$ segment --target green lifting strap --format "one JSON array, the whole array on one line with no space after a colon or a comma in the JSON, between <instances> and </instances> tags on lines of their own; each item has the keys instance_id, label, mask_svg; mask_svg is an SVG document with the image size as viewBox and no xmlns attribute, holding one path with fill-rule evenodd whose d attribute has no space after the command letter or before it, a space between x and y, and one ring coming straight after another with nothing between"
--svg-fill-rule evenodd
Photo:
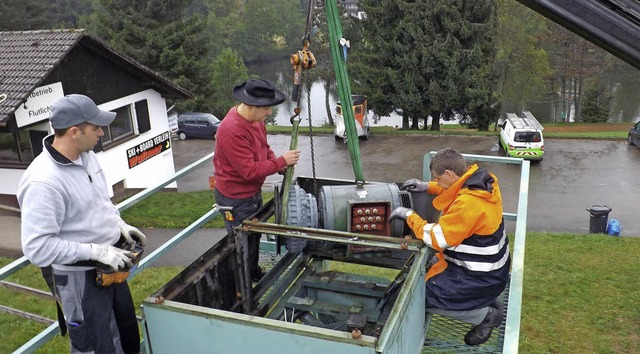
<instances>
[{"instance_id":1,"label":"green lifting strap","mask_svg":"<svg viewBox=\"0 0 640 354\"><path fill-rule=\"evenodd\" d=\"M278 220L275 221L280 224L286 224L288 208L289 190L290 192L294 170L295 165L290 165L292 166L287 166L284 178L283 177L282 198L282 210ZM300 120L299 111L291 118L292 128L291 140L289 150L296 150L298 147L298 137Z\"/></svg>"},{"instance_id":2,"label":"green lifting strap","mask_svg":"<svg viewBox=\"0 0 640 354\"><path fill-rule=\"evenodd\" d=\"M342 51L339 42L342 37L342 28L340 24L340 17L335 0L327 0L326 4L330 43L339 96L342 107L342 111L346 134L348 147L350 154L356 182L365 182L360 156L359 143L352 106L352 98L347 70L345 60L342 56Z\"/></svg>"}]
</instances>

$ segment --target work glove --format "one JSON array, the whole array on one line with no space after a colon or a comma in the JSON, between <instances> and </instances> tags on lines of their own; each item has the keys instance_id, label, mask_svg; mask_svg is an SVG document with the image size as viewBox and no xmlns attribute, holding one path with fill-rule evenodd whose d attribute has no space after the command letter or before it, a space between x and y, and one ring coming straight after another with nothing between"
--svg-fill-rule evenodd
<instances>
[{"instance_id":1,"label":"work glove","mask_svg":"<svg viewBox=\"0 0 640 354\"><path fill-rule=\"evenodd\" d=\"M408 208L404 207L396 207L391 213L389 217L389 222L391 222L396 219L401 219L405 222L407 218L414 213L414 211Z\"/></svg>"},{"instance_id":2,"label":"work glove","mask_svg":"<svg viewBox=\"0 0 640 354\"><path fill-rule=\"evenodd\" d=\"M136 243L142 247L146 246L146 236L137 228L130 225L123 221L119 221L118 224L121 234L125 240L130 246L131 250Z\"/></svg>"},{"instance_id":3,"label":"work glove","mask_svg":"<svg viewBox=\"0 0 640 354\"><path fill-rule=\"evenodd\" d=\"M115 271L133 268L133 260L135 257L132 252L123 250L112 246L107 245L93 244L92 242L90 252L90 259L112 267Z\"/></svg>"},{"instance_id":4,"label":"work glove","mask_svg":"<svg viewBox=\"0 0 640 354\"><path fill-rule=\"evenodd\" d=\"M401 190L408 190L412 192L424 192L428 190L428 182L424 182L414 178L408 180L403 183L400 187Z\"/></svg>"}]
</instances>

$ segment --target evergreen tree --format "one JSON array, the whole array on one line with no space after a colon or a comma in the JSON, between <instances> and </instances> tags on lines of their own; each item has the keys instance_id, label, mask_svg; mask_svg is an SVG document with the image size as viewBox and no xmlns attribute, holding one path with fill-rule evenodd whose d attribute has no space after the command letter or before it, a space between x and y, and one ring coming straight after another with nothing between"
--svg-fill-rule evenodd
<instances>
[{"instance_id":1,"label":"evergreen tree","mask_svg":"<svg viewBox=\"0 0 640 354\"><path fill-rule=\"evenodd\" d=\"M494 70L500 75L497 91L502 102L503 112L519 112L525 110L527 103L533 101L547 100L548 90L547 81L552 72L549 63L547 52L539 46L539 39L546 32L548 20L523 5L511 0L499 0L499 20L497 40L497 57Z\"/></svg>"},{"instance_id":2,"label":"evergreen tree","mask_svg":"<svg viewBox=\"0 0 640 354\"><path fill-rule=\"evenodd\" d=\"M596 123L607 122L609 113L611 109L612 96L607 91L606 86L601 82L597 81L591 83L586 90L583 104L582 117L585 122L592 123Z\"/></svg>"},{"instance_id":3,"label":"evergreen tree","mask_svg":"<svg viewBox=\"0 0 640 354\"><path fill-rule=\"evenodd\" d=\"M400 2L393 0L364 0L359 3L361 7L367 14L367 19L362 21L362 31L364 39L361 43L351 43L350 66L350 77L354 83L353 92L359 92L365 94L368 98L369 107L382 117L393 112L401 113L404 107L398 104L399 99L403 92L397 90L397 86L401 86L399 80L402 75L402 69L395 57L402 55L401 51L397 46L398 28L404 12ZM402 128L407 129L409 125L409 115L403 115Z\"/></svg>"},{"instance_id":4,"label":"evergreen tree","mask_svg":"<svg viewBox=\"0 0 640 354\"><path fill-rule=\"evenodd\" d=\"M220 118L224 117L229 109L237 102L231 95L233 87L245 81L249 78L248 71L238 53L229 48L224 48L211 65L210 69L213 74L212 79L212 94L210 98L211 104L211 112L215 115Z\"/></svg>"},{"instance_id":5,"label":"evergreen tree","mask_svg":"<svg viewBox=\"0 0 640 354\"><path fill-rule=\"evenodd\" d=\"M141 1L117 0L100 0L101 9L97 14L95 29L98 37L104 39L114 47L153 70L158 72L179 85L191 91L195 95L194 99L178 103L178 110L189 110L210 111L213 105L210 99L212 94L211 73L209 69L210 41L206 32L206 21L198 15L187 16L190 0L165 1L161 0Z\"/></svg>"},{"instance_id":6,"label":"evergreen tree","mask_svg":"<svg viewBox=\"0 0 640 354\"><path fill-rule=\"evenodd\" d=\"M50 29L56 27L49 14L49 4L38 0L2 0L0 3L0 13L2 16L0 23L0 31L14 31L35 30Z\"/></svg>"},{"instance_id":7,"label":"evergreen tree","mask_svg":"<svg viewBox=\"0 0 640 354\"><path fill-rule=\"evenodd\" d=\"M462 115L466 124L486 131L497 106L493 91L496 78L492 70L495 58L496 10L495 0L455 0L378 1L364 0L361 4L367 14L364 24L366 42L358 60L361 67L356 76L371 93L371 107L383 115L396 110L403 114L403 128L408 128L409 121L415 130L421 120L425 122L429 114L433 117L432 130L439 130L439 118L452 119L456 113Z\"/></svg>"},{"instance_id":8,"label":"evergreen tree","mask_svg":"<svg viewBox=\"0 0 640 354\"><path fill-rule=\"evenodd\" d=\"M49 2L49 9L52 20L56 24L55 28L79 28L83 17L90 15L93 11L93 7L92 0L54 0Z\"/></svg>"},{"instance_id":9,"label":"evergreen tree","mask_svg":"<svg viewBox=\"0 0 640 354\"><path fill-rule=\"evenodd\" d=\"M220 38L225 41L224 47L230 47L239 52L246 62L258 60L270 59L281 56L288 56L293 44L297 46L304 32L306 7L301 5L299 0L246 0L242 1L232 0L211 0L212 15L222 23L214 25L217 31L221 34Z\"/></svg>"},{"instance_id":10,"label":"evergreen tree","mask_svg":"<svg viewBox=\"0 0 640 354\"><path fill-rule=\"evenodd\" d=\"M460 43L461 57L457 64L461 69L459 80L457 85L460 92L459 96L461 100L458 107L454 107L454 111L462 114L461 123L468 127L486 131L499 113L501 104L495 91L498 77L494 71L496 55L497 15L497 0L471 1L461 1L459 9L461 16L459 20L460 28L455 34Z\"/></svg>"}]
</instances>

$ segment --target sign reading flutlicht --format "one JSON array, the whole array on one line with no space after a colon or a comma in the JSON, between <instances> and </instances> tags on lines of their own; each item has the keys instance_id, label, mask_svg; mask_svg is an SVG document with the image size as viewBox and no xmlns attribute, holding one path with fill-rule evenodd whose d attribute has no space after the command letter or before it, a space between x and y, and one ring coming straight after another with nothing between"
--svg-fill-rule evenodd
<instances>
[{"instance_id":1,"label":"sign reading flutlicht","mask_svg":"<svg viewBox=\"0 0 640 354\"><path fill-rule=\"evenodd\" d=\"M64 97L63 89L61 81L53 84L42 86L35 89L28 97L25 103L15 110L15 114L17 126L21 127L48 119L51 111L51 107L55 102Z\"/></svg>"}]
</instances>

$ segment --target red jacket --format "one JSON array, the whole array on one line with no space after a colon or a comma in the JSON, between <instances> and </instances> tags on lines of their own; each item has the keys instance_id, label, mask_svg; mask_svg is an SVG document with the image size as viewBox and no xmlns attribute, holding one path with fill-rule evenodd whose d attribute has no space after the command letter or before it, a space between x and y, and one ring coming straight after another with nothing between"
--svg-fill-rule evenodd
<instances>
[{"instance_id":1,"label":"red jacket","mask_svg":"<svg viewBox=\"0 0 640 354\"><path fill-rule=\"evenodd\" d=\"M237 113L237 107L232 107L220 124L217 131L213 162L214 166L215 188L226 197L238 199L246 198L255 195L261 188L267 176L274 174L286 167L286 162L283 156L276 157L268 144L264 122L250 122Z\"/></svg>"}]
</instances>

